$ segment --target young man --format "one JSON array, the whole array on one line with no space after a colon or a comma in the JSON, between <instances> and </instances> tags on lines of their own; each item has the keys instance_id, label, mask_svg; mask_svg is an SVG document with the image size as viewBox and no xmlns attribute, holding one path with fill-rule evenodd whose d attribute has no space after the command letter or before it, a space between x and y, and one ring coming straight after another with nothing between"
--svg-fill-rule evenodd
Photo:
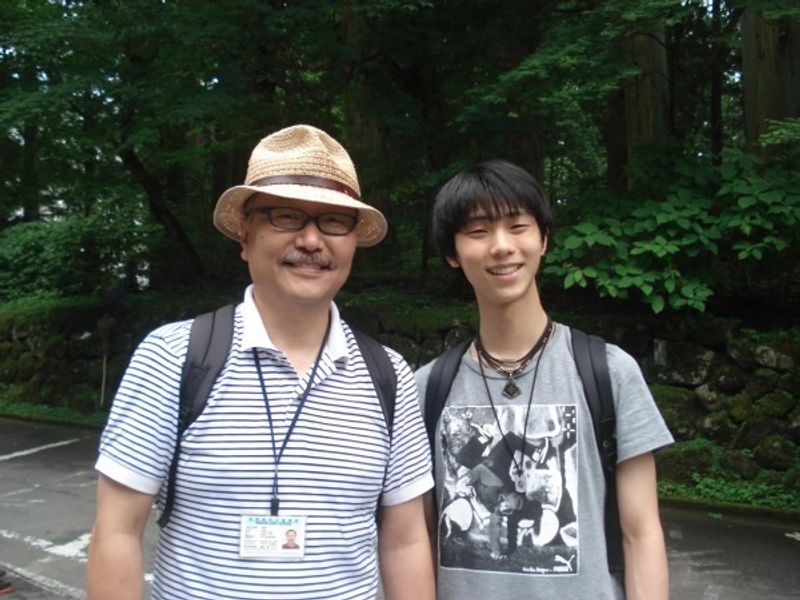
<instances>
[{"instance_id":1,"label":"young man","mask_svg":"<svg viewBox=\"0 0 800 600\"><path fill-rule=\"evenodd\" d=\"M393 432L389 432L370 374L351 329L341 320L333 298L348 277L356 247L376 245L387 232L383 214L361 201L356 171L346 151L323 131L299 124L263 138L251 156L245 185L228 189L217 202L213 223L227 236L239 242L252 280L235 312L233 341L227 360L200 415L183 435L171 518L160 534L154 569L153 598L167 600L373 598L378 591L378 554L386 600L433 598L433 576L421 496L432 487L431 466L413 375L398 353L387 350L397 378ZM135 352L117 395L100 446L97 515L89 550L88 595L91 600L143 598L141 538L153 502L163 509L167 477L176 442L181 371L187 351L191 320L163 326L148 335ZM296 531L291 552L280 548L287 526ZM378 531L375 512L379 498L382 506Z\"/></svg>"},{"instance_id":2,"label":"young man","mask_svg":"<svg viewBox=\"0 0 800 600\"><path fill-rule=\"evenodd\" d=\"M658 510L653 450L672 441L634 359L613 344L606 345L616 413L618 460L616 478L625 562L624 578L608 571L604 526L605 484L590 413L572 354L570 327L552 321L543 307L535 278L548 245L554 219L539 184L525 170L503 161L489 161L459 173L444 185L437 197L434 212L434 232L439 251L449 266L462 272L474 290L480 315L479 332L464 354L433 435L437 509L428 501L429 528L438 539L438 599L443 600L485 600L526 598L584 600L620 599L659 600L668 597L667 561ZM416 372L423 402L432 366L432 362Z\"/></svg>"}]
</instances>

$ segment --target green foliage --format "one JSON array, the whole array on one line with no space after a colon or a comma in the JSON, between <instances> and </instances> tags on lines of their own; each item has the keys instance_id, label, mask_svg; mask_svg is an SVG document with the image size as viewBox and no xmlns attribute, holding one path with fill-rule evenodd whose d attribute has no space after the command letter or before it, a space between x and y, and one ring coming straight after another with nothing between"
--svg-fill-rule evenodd
<instances>
[{"instance_id":1,"label":"green foliage","mask_svg":"<svg viewBox=\"0 0 800 600\"><path fill-rule=\"evenodd\" d=\"M136 289L146 280L148 268L147 241L158 237L146 214L134 203L120 204L101 201L85 216L74 215L49 221L34 221L19 224L0 231L0 303L20 298L70 296L96 293L124 281L132 289Z\"/></svg>"},{"instance_id":2,"label":"green foliage","mask_svg":"<svg viewBox=\"0 0 800 600\"><path fill-rule=\"evenodd\" d=\"M800 142L800 118L791 118L778 121L772 120L768 120L768 127L766 132L760 136L759 142L761 145L766 146Z\"/></svg>"},{"instance_id":3,"label":"green foliage","mask_svg":"<svg viewBox=\"0 0 800 600\"><path fill-rule=\"evenodd\" d=\"M715 476L705 476L693 474L694 486L665 480L659 481L658 486L659 494L668 497L750 505L782 509L800 509L800 496L794 492L787 490L784 486L757 481L748 481L740 479L731 479Z\"/></svg>"},{"instance_id":4,"label":"green foliage","mask_svg":"<svg viewBox=\"0 0 800 600\"><path fill-rule=\"evenodd\" d=\"M595 197L596 209L556 235L544 273L562 279L564 288L593 286L603 297L624 298L636 293L656 314L668 307L676 310L687 308L702 312L721 280L722 275L762 261L788 259L800 240L800 171L785 169L782 165L765 163L743 153L728 152L719 170L681 159L666 165L660 161L661 175L648 169L641 173L650 183L640 191L622 196L598 193Z\"/></svg>"},{"instance_id":5,"label":"green foliage","mask_svg":"<svg viewBox=\"0 0 800 600\"><path fill-rule=\"evenodd\" d=\"M773 508L800 509L800 496L792 490L792 481L796 480L800 465L796 463L789 471L782 473L761 468L757 477L751 480L744 479L737 473L722 464L723 446L704 438L699 437L694 439L676 443L664 452L691 454L698 451L706 451L710 458L710 466L684 473L686 480L678 481L674 478L661 478L658 483L659 493L667 497L717 502L743 504ZM739 451L742 457L753 459L753 451L748 448Z\"/></svg>"},{"instance_id":6,"label":"green foliage","mask_svg":"<svg viewBox=\"0 0 800 600\"><path fill-rule=\"evenodd\" d=\"M40 421L55 422L90 426L99 428L105 424L107 413L99 411L87 414L70 408L64 407L18 402L13 402L0 397L0 415L10 417Z\"/></svg>"}]
</instances>

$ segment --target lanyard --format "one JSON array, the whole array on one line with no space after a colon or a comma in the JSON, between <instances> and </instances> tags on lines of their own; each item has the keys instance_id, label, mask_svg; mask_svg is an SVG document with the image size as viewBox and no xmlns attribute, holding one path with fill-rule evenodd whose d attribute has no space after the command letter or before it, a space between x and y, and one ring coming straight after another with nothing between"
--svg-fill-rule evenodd
<instances>
[{"instance_id":1,"label":"lanyard","mask_svg":"<svg viewBox=\"0 0 800 600\"><path fill-rule=\"evenodd\" d=\"M325 333L320 348L313 366L305 389L298 399L298 405L286 433L279 452L276 447L274 426L265 383L258 355L257 348L252 349L254 359L265 403L270 431L274 463L274 469L272 487L272 496L270 510L272 516L277 516L279 511L278 482L278 469L284 452L304 405L313 382L330 331L331 321L329 317Z\"/></svg>"}]
</instances>

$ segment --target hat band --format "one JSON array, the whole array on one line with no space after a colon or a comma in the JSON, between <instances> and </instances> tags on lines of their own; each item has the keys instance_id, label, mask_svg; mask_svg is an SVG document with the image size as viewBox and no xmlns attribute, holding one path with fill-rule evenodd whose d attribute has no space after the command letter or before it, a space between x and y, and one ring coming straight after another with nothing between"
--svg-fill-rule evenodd
<instances>
[{"instance_id":1,"label":"hat band","mask_svg":"<svg viewBox=\"0 0 800 600\"><path fill-rule=\"evenodd\" d=\"M359 194L350 187L336 180L318 176L300 175L280 175L276 176L268 176L247 184L251 186L279 185L283 184L296 185L301 185L324 188L340 192L345 194L357 200L361 200Z\"/></svg>"}]
</instances>

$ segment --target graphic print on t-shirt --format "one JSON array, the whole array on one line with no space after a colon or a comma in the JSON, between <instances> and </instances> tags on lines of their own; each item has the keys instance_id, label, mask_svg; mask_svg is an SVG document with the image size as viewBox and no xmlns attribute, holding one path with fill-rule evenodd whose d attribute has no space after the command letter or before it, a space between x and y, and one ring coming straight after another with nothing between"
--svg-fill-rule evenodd
<instances>
[{"instance_id":1,"label":"graphic print on t-shirt","mask_svg":"<svg viewBox=\"0 0 800 600\"><path fill-rule=\"evenodd\" d=\"M497 406L495 415L491 407L447 407L442 414L439 432L443 466L443 488L440 496L439 559L442 567L483 571L498 571L525 574L577 574L578 560L576 410L574 405L533 405L526 422L527 406Z\"/></svg>"}]
</instances>

